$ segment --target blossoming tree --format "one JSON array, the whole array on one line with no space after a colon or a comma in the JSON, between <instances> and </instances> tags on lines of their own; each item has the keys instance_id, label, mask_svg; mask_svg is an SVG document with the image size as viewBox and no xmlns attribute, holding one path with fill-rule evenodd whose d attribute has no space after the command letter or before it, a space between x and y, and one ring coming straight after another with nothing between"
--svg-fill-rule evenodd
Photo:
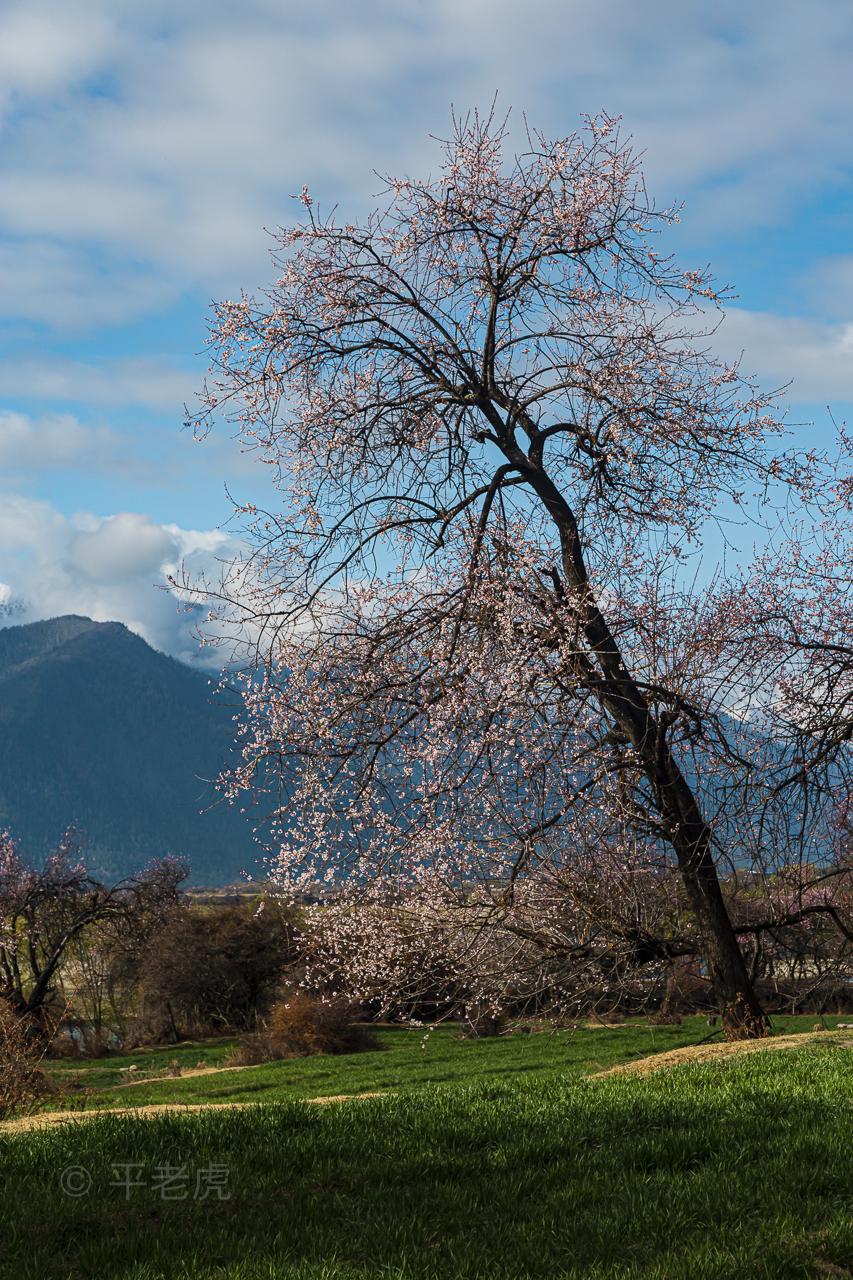
<instances>
[{"instance_id":1,"label":"blossoming tree","mask_svg":"<svg viewBox=\"0 0 853 1280\"><path fill-rule=\"evenodd\" d=\"M676 212L656 210L645 193L639 162L611 119L592 118L578 134L553 142L531 133L524 153L510 157L506 124L476 115L456 122L436 178L389 180L378 208L359 224L322 214L304 188L302 221L277 234L277 278L268 292L219 305L212 332L213 366L197 428L224 414L272 469L284 500L274 513L243 506L249 549L209 591L216 612L253 634L266 674L245 681L244 759L228 786L268 795L276 877L283 890L325 895L336 904L341 948L358 936L359 964L394 979L382 909L392 903L445 929L450 908L480 937L495 922L523 944L537 903L531 946L613 973L622 962L658 963L698 948L731 1037L765 1035L767 1027L721 887L720 861L735 867L741 846L731 797L744 795L745 760L727 727L738 688L725 685L716 615L679 587L679 564L717 512L761 500L769 484L805 491L813 461L785 456L771 401L731 366L710 356L701 317L723 299L706 273L681 270L654 246ZM607 937L592 922L582 886L595 882L599 907L628 900L633 873L677 876L685 907L668 931L619 906ZM447 963L463 971L468 943L447 945ZM555 907L548 929L548 903L574 903L570 930ZM354 904L367 911L353 930Z\"/></svg>"}]
</instances>

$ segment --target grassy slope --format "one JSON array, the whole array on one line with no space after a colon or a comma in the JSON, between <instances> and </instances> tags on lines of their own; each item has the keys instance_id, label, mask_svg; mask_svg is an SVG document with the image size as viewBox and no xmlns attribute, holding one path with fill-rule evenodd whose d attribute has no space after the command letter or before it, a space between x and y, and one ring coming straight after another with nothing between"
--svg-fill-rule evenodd
<instances>
[{"instance_id":1,"label":"grassy slope","mask_svg":"<svg viewBox=\"0 0 853 1280\"><path fill-rule=\"evenodd\" d=\"M829 1045L796 1052L754 1054L720 1064L685 1066L650 1076L590 1080L503 1074L484 1084L436 1087L323 1108L307 1108L295 1102L146 1120L104 1116L89 1122L5 1139L2 1208L10 1224L0 1239L8 1257L5 1275L19 1280L155 1280L219 1280L427 1278L640 1278L662 1280L713 1280L853 1274L853 1052ZM197 1170L218 1162L228 1166L230 1200L166 1202L155 1189L111 1187L116 1163L138 1162L149 1183L157 1165L186 1166L191 1184ZM90 1194L72 1199L59 1191L60 1172L69 1165L83 1166L93 1178Z\"/></svg>"},{"instance_id":2,"label":"grassy slope","mask_svg":"<svg viewBox=\"0 0 853 1280\"><path fill-rule=\"evenodd\" d=\"M183 1042L179 1045L137 1050L129 1053L94 1059L64 1058L44 1061L41 1065L60 1088L67 1087L72 1080L94 1090L107 1089L125 1082L128 1078L123 1072L128 1066L136 1066L140 1073L166 1071L170 1063L177 1060L185 1071L191 1069L202 1063L208 1067L221 1067L238 1042L233 1038L215 1038L217 1039Z\"/></svg>"},{"instance_id":3,"label":"grassy slope","mask_svg":"<svg viewBox=\"0 0 853 1280\"><path fill-rule=\"evenodd\" d=\"M59 1079L73 1075L96 1091L85 1099L86 1107L138 1105L167 1102L203 1103L275 1101L326 1095L420 1088L435 1085L494 1082L525 1077L554 1079L567 1075L577 1076L698 1041L709 1033L704 1019L696 1017L676 1026L651 1027L645 1024L628 1024L615 1028L504 1037L477 1041L456 1039L456 1032L447 1026L429 1034L402 1028L379 1030L380 1051L342 1057L321 1057L274 1063L233 1073L148 1081L117 1089L109 1088L128 1079L119 1069L135 1063L143 1070L162 1070L175 1057L189 1070L199 1061L222 1066L234 1041L211 1042L99 1061L51 1064L52 1073ZM778 1018L773 1029L779 1034L812 1029L815 1018ZM81 1100L70 1093L65 1104L78 1107ZM45 1105L51 1109L64 1104L49 1098ZM833 1027L838 1018L827 1018L827 1025Z\"/></svg>"}]
</instances>

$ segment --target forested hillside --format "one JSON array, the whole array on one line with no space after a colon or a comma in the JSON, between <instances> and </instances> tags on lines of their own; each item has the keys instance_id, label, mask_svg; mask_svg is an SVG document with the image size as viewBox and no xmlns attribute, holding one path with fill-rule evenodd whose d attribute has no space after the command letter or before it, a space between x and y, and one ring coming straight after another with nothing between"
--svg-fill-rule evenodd
<instances>
[{"instance_id":1,"label":"forested hillside","mask_svg":"<svg viewBox=\"0 0 853 1280\"><path fill-rule=\"evenodd\" d=\"M247 820L219 800L211 784L232 750L232 709L214 699L208 677L156 651L122 625L71 616L0 630L0 828L8 828L33 860L53 847L69 823L78 826L89 868L112 879L121 877L152 857L173 852L191 860L191 883L212 885L230 882L255 863L256 851Z\"/></svg>"}]
</instances>

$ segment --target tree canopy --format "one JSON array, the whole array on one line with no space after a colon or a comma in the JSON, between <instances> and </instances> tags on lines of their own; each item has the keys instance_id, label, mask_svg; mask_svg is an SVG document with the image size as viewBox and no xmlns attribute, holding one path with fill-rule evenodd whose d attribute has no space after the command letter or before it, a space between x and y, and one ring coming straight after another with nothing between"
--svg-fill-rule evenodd
<instances>
[{"instance_id":1,"label":"tree canopy","mask_svg":"<svg viewBox=\"0 0 853 1280\"><path fill-rule=\"evenodd\" d=\"M217 584L204 584L215 611L255 637L266 677L245 682L244 762L228 786L271 791L273 867L283 889L327 894L351 923L354 905L406 900L419 915L491 923L603 968L665 962L690 923L731 1035L763 1034L767 1026L721 886L721 876L832 862L831 835L849 732L838 724L839 687L828 674L824 751L807 781L809 824L802 821L804 761L815 759L814 737L795 708L811 646L831 668L850 670L849 651L831 650L811 569L818 523L851 507L843 476L827 500L828 459L790 446L774 397L712 352L713 315L727 297L706 271L683 270L659 245L678 210L654 208L637 157L612 118L589 118L580 131L556 142L529 131L525 150L511 155L507 121L475 114L455 121L434 179L388 179L378 207L360 224L322 213L304 188L302 221L276 233L276 280L266 292L217 306L211 337L212 370L197 428L225 415L274 473L283 502L275 512L243 506L250 549ZM733 520L741 512L765 532L808 514L808 544L797 564L786 562L778 608L769 558L734 579L683 572L712 521ZM687 912L638 925L617 908L637 876L678 874ZM849 635L849 581L837 552L821 562L835 585L833 632ZM565 932L559 910L541 904L587 901L593 887L605 947L591 949L588 909Z\"/></svg>"}]
</instances>

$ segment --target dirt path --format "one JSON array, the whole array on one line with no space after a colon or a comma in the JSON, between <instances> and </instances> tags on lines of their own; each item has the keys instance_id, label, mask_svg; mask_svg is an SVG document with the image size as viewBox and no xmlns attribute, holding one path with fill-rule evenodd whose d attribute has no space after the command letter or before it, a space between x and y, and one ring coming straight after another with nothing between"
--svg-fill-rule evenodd
<instances>
[{"instance_id":1,"label":"dirt path","mask_svg":"<svg viewBox=\"0 0 853 1280\"><path fill-rule=\"evenodd\" d=\"M137 1107L97 1108L79 1111L57 1111L36 1113L0 1124L0 1134L5 1133L25 1132L53 1127L59 1124L83 1122L104 1115L145 1117L166 1113L185 1113L216 1110L233 1110L256 1105L255 1103L173 1103L149 1104ZM388 1091L312 1097L295 1101L323 1105L366 1098L392 1096Z\"/></svg>"},{"instance_id":2,"label":"dirt path","mask_svg":"<svg viewBox=\"0 0 853 1280\"><path fill-rule=\"evenodd\" d=\"M631 1062L611 1067L595 1073L591 1078L599 1078L616 1075L645 1074L683 1064L720 1059L751 1052L761 1052L808 1047L826 1044L853 1049L853 1035L848 1031L826 1031L808 1032L772 1037L766 1039L688 1046L656 1054Z\"/></svg>"},{"instance_id":3,"label":"dirt path","mask_svg":"<svg viewBox=\"0 0 853 1280\"><path fill-rule=\"evenodd\" d=\"M99 1093L147 1084L166 1082L170 1080L186 1079L206 1075L255 1070L260 1066L272 1065L276 1061L283 1063L289 1060L280 1060L272 1060L268 1063L258 1063L245 1065L223 1066L210 1066L182 1069L179 1075L172 1075L168 1070L154 1074L146 1074L145 1069L129 1073L126 1078L115 1084L103 1086Z\"/></svg>"}]
</instances>

